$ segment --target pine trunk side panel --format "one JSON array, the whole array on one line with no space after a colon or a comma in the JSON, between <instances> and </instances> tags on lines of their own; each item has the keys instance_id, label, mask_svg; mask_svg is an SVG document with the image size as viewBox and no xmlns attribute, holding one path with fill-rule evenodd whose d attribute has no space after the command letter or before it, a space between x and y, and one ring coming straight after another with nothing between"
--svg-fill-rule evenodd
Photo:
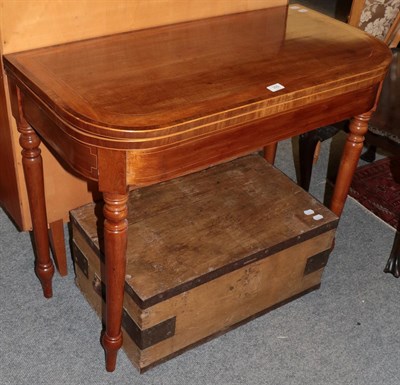
<instances>
[{"instance_id":1,"label":"pine trunk side panel","mask_svg":"<svg viewBox=\"0 0 400 385\"><path fill-rule=\"evenodd\" d=\"M130 296L125 295L124 306L131 317L136 321L141 321L140 327L144 330L157 325L176 316L176 327L174 335L142 351L129 337L125 338L124 347L130 359L141 369L145 368L195 343L222 331L227 330L236 324L258 313L320 284L323 268L304 276L305 267L309 256L316 254L322 250L330 250L334 235L334 229L314 238L227 274L167 300L147 309L139 309ZM88 280L77 268L78 282L89 302L93 304L98 313L102 312L101 297L94 291L91 283L95 278L91 263L98 258L93 252L89 258L89 276Z\"/></svg>"},{"instance_id":2,"label":"pine trunk side panel","mask_svg":"<svg viewBox=\"0 0 400 385\"><path fill-rule=\"evenodd\" d=\"M131 192L129 201L130 211L128 230L131 242L128 246L124 302L125 350L132 361L141 371L187 349L305 293L319 287L323 270L332 247L337 219L329 210L259 156L252 155L184 177ZM104 286L101 282L105 278L103 261L102 206L90 204L71 212L71 220L73 227L74 256L77 269L77 282L89 302L93 303L99 314L103 313ZM310 208L315 214L308 216Z\"/></svg>"},{"instance_id":3,"label":"pine trunk side panel","mask_svg":"<svg viewBox=\"0 0 400 385\"><path fill-rule=\"evenodd\" d=\"M134 322L142 329L150 328L158 324L179 314L183 309L185 302L184 298L187 296L187 291L166 301L161 302L147 309L141 309L129 294L125 293L124 305ZM290 256L300 251L306 254L305 256L311 257L322 251L330 252L334 236L334 229L314 238L276 254L285 258L285 255ZM104 275L104 265L90 247L77 229L73 226L74 242L87 260L87 264L101 279ZM322 269L317 269L318 274L303 274L302 281L305 282L305 286L310 287L315 284L315 277L321 274ZM292 264L298 263L295 257L293 257L294 263L288 258L287 265L288 269L292 268ZM75 257L75 262L77 265L77 260ZM198 286L202 287L207 284Z\"/></svg>"}]
</instances>

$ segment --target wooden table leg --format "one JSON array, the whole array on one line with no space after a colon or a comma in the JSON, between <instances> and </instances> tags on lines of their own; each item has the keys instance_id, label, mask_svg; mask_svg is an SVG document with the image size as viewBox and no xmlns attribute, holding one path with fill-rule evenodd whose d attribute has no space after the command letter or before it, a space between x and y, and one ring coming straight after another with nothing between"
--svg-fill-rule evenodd
<instances>
[{"instance_id":1,"label":"wooden table leg","mask_svg":"<svg viewBox=\"0 0 400 385\"><path fill-rule=\"evenodd\" d=\"M103 335L102 340L106 355L106 367L107 371L114 371L116 364L117 354L122 345L122 335L121 328L126 262L127 234L127 229L128 225L127 221L128 207L127 209L128 193L122 194L104 193L104 215L105 219L104 224L105 273L106 295L106 329Z\"/></svg>"},{"instance_id":2,"label":"wooden table leg","mask_svg":"<svg viewBox=\"0 0 400 385\"><path fill-rule=\"evenodd\" d=\"M62 219L49 223L49 237L51 248L53 252L53 255L57 270L61 276L66 276L68 273L66 252L64 232L64 224Z\"/></svg>"},{"instance_id":3,"label":"wooden table leg","mask_svg":"<svg viewBox=\"0 0 400 385\"><path fill-rule=\"evenodd\" d=\"M333 196L331 202L331 209L336 215L340 216L343 210L344 206L351 183L354 173L357 167L360 155L363 147L364 137L368 129L368 122L373 112L371 111L364 114L358 115L351 120L349 128L350 129L342 156L336 181Z\"/></svg>"},{"instance_id":4,"label":"wooden table leg","mask_svg":"<svg viewBox=\"0 0 400 385\"><path fill-rule=\"evenodd\" d=\"M276 155L277 147L277 142L273 143L272 143L264 147L264 159L266 159L270 164L274 165Z\"/></svg>"},{"instance_id":5,"label":"wooden table leg","mask_svg":"<svg viewBox=\"0 0 400 385\"><path fill-rule=\"evenodd\" d=\"M44 296L48 298L52 297L52 278L54 274L54 266L50 257L49 241L48 236L46 208L44 191L43 170L41 152L39 147L41 142L38 136L32 128L22 119L17 123L20 134L20 143L22 147L22 161L27 189L34 237L36 253L35 271L42 285Z\"/></svg>"}]
</instances>

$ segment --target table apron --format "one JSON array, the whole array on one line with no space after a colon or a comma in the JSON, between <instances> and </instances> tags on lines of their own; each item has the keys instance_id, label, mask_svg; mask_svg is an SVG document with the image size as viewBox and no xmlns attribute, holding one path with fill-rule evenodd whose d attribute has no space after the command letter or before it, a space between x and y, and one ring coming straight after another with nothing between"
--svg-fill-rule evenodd
<instances>
[{"instance_id":1,"label":"table apron","mask_svg":"<svg viewBox=\"0 0 400 385\"><path fill-rule=\"evenodd\" d=\"M22 101L22 106L24 117L26 120L35 130L46 143L63 166L66 166L86 179L94 180L98 180L98 160L97 149L95 146L78 141L66 132L63 128L64 123L55 119L56 115L47 113L38 102L28 95L24 94Z\"/></svg>"},{"instance_id":2,"label":"table apron","mask_svg":"<svg viewBox=\"0 0 400 385\"><path fill-rule=\"evenodd\" d=\"M244 125L237 126L211 135L205 135L194 140L188 140L168 147L155 149L128 151L127 156L127 184L140 187L171 179L194 172L225 161L256 151L269 144L293 137L308 131L344 120L371 110L375 103L378 85L371 87L303 107L304 108L288 111Z\"/></svg>"}]
</instances>

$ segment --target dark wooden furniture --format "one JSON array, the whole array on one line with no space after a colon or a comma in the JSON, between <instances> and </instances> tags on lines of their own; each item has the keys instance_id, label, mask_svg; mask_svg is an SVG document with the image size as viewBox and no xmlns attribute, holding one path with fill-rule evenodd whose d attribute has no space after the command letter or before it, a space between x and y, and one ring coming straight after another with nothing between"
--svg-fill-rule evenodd
<instances>
[{"instance_id":1,"label":"dark wooden furniture","mask_svg":"<svg viewBox=\"0 0 400 385\"><path fill-rule=\"evenodd\" d=\"M394 277L399 278L400 276L400 231L398 230L397 230L393 246L388 260L384 270L385 273L389 273L393 274Z\"/></svg>"},{"instance_id":2,"label":"dark wooden furniture","mask_svg":"<svg viewBox=\"0 0 400 385\"><path fill-rule=\"evenodd\" d=\"M45 201L43 197L43 178L39 144L42 139L72 168L83 177L97 181L104 198L104 232L107 297L106 328L102 341L106 352L106 369L111 371L115 369L117 353L122 344L121 324L127 237L128 186L140 187L178 177L249 153L271 143L353 116L331 205L332 212L341 214L360 152L379 86L384 77L392 55L387 46L355 29L300 6L281 7L121 34L4 56L4 63L9 79L12 108L20 133L24 165L37 251L36 271L42 283L45 296L52 296L51 280L54 268L49 255ZM279 83L285 87L274 92L265 88Z\"/></svg>"},{"instance_id":3,"label":"dark wooden furniture","mask_svg":"<svg viewBox=\"0 0 400 385\"><path fill-rule=\"evenodd\" d=\"M370 34L383 41L390 47L396 47L399 42L400 9L398 3L393 2L393 0L385 0L381 1L375 0L368 1L364 0L353 0L348 20L348 24L366 31ZM299 185L308 191L311 179L313 164L319 151L319 143L332 137L342 129L347 128L348 122L341 122L332 126L321 127L317 129L303 134L299 136L299 160L300 166L299 181ZM362 159L370 161L374 158L376 148L372 147L367 152L362 155Z\"/></svg>"},{"instance_id":4,"label":"dark wooden furniture","mask_svg":"<svg viewBox=\"0 0 400 385\"><path fill-rule=\"evenodd\" d=\"M399 154L400 150L400 65L400 48L398 49L393 49L393 59L383 85L378 105L376 110L372 116L369 125L369 129L365 136L366 141L369 145L374 147L370 156L368 157L370 161L375 160L375 149L378 147L394 155Z\"/></svg>"},{"instance_id":5,"label":"dark wooden furniture","mask_svg":"<svg viewBox=\"0 0 400 385\"><path fill-rule=\"evenodd\" d=\"M123 318L123 347L129 358L141 372L181 352L320 287L322 273L332 248L338 218L333 213L260 156L253 154L182 177L132 191L129 198L127 261ZM93 203L71 211L71 220L73 231L73 249L77 284L88 301L101 316L104 308L102 303L104 275L101 210Z\"/></svg>"},{"instance_id":6,"label":"dark wooden furniture","mask_svg":"<svg viewBox=\"0 0 400 385\"><path fill-rule=\"evenodd\" d=\"M399 106L400 102L400 48L393 50L393 59L387 75L383 84L382 90L378 106L370 121L369 130L366 134L366 141L372 146L381 148L391 154L396 155L400 154L400 110ZM400 277L400 245L399 236L397 233L391 254L384 270L387 273L392 273L396 278ZM400 172L396 174L400 175Z\"/></svg>"}]
</instances>

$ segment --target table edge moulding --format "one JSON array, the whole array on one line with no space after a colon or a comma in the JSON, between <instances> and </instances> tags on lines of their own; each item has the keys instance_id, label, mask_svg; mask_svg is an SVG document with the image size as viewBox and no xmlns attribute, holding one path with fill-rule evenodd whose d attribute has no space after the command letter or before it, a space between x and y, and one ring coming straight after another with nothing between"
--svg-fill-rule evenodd
<instances>
[{"instance_id":1,"label":"table edge moulding","mask_svg":"<svg viewBox=\"0 0 400 385\"><path fill-rule=\"evenodd\" d=\"M127 203L129 187L142 187L191 173L250 153L266 146L273 147L279 141L353 116L330 209L337 215L341 214L379 89L391 60L391 53L385 44L352 27L300 6L285 6L147 29L6 55L4 65L8 77L12 110L19 131L37 254L36 269L46 297L52 297L51 279L54 269L50 256L40 148L41 139L47 143L54 153L84 178L97 181L104 198L104 227L106 278L106 329L102 340L106 353L106 369L111 371L115 369L117 353L122 344L121 324L127 238ZM266 87L277 85L284 87L275 92Z\"/></svg>"}]
</instances>

